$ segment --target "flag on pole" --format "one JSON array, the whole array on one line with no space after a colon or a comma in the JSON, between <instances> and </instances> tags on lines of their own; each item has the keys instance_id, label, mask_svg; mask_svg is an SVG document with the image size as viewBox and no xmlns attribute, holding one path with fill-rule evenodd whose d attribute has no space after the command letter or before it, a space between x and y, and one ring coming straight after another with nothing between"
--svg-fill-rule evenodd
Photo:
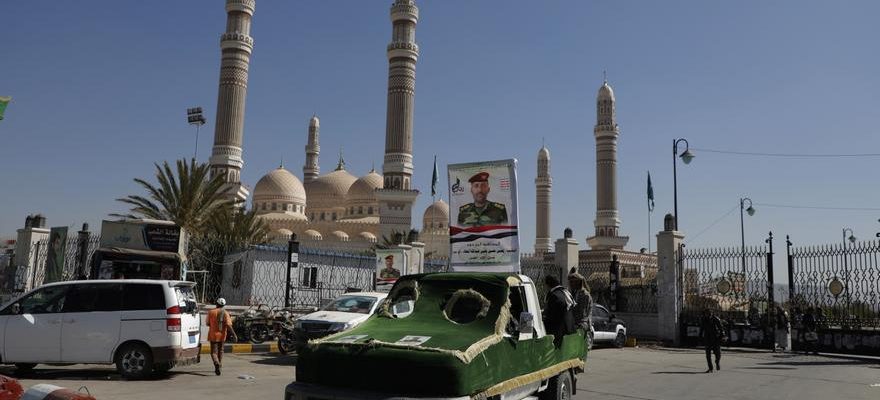
<instances>
[{"instance_id":1,"label":"flag on pole","mask_svg":"<svg viewBox=\"0 0 880 400\"><path fill-rule=\"evenodd\" d=\"M4 113L6 108L8 104L11 100L12 98L9 96L0 96L0 119L1 121L4 117Z\"/></svg>"},{"instance_id":2,"label":"flag on pole","mask_svg":"<svg viewBox=\"0 0 880 400\"><path fill-rule=\"evenodd\" d=\"M651 179L650 172L648 172L647 185L647 194L648 208L649 212L653 211L655 206L654 201L654 194Z\"/></svg>"},{"instance_id":3,"label":"flag on pole","mask_svg":"<svg viewBox=\"0 0 880 400\"><path fill-rule=\"evenodd\" d=\"M431 193L433 198L436 194L436 186L438 182L438 178L437 161L436 156L435 154L434 161L433 172L432 176Z\"/></svg>"}]
</instances>

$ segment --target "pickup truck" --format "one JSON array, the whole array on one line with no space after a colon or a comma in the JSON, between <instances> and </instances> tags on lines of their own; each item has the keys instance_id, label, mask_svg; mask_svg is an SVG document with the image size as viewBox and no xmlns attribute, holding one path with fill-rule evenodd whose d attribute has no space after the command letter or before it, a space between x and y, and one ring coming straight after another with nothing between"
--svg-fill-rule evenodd
<instances>
[{"instance_id":1,"label":"pickup truck","mask_svg":"<svg viewBox=\"0 0 880 400\"><path fill-rule=\"evenodd\" d=\"M312 341L299 353L295 381L286 387L285 400L349 399L353 400L422 399L570 399L575 391L577 375L583 370L587 349L585 333L581 331L565 336L558 344L545 332L535 284L525 275L497 273L434 273L401 277L389 293L388 299L377 313L353 329ZM412 305L411 312L395 316L395 304L405 302Z\"/></svg>"}]
</instances>

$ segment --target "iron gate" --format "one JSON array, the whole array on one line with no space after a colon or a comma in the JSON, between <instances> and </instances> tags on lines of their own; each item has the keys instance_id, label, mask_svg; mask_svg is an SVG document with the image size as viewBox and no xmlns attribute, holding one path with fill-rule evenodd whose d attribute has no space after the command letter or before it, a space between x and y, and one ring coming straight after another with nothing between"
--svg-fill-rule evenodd
<instances>
[{"instance_id":1,"label":"iron gate","mask_svg":"<svg viewBox=\"0 0 880 400\"><path fill-rule=\"evenodd\" d=\"M733 345L765 348L770 346L772 335L768 331L769 312L774 302L772 267L772 234L765 240L766 246L751 246L735 248L719 248L687 249L682 245L680 266L682 311L680 316L682 341L686 344L695 345L699 342L700 321L703 310L709 309L714 311L725 323L728 333L729 344Z\"/></svg>"}]
</instances>

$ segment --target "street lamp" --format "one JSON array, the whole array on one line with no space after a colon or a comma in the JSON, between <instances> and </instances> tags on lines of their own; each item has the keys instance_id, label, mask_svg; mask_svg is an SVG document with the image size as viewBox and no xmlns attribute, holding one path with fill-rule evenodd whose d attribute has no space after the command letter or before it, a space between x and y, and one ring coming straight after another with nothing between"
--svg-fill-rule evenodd
<instances>
[{"instance_id":1,"label":"street lamp","mask_svg":"<svg viewBox=\"0 0 880 400\"><path fill-rule=\"evenodd\" d=\"M188 124L197 126L197 132L196 136L195 149L193 158L195 161L197 157L198 145L198 139L199 135L200 127L206 123L206 120L203 115L202 107L195 107L193 108L188 108L187 110Z\"/></svg>"},{"instance_id":2,"label":"street lamp","mask_svg":"<svg viewBox=\"0 0 880 400\"><path fill-rule=\"evenodd\" d=\"M677 200L677 172L676 157L680 157L685 164L689 164L695 156L689 150L689 144L687 140L683 138L674 140L673 151L673 165L674 187L674 214L675 218L674 223L675 230L678 231L678 223ZM685 149L679 156L677 147L680 142L684 142Z\"/></svg>"},{"instance_id":3,"label":"street lamp","mask_svg":"<svg viewBox=\"0 0 880 400\"><path fill-rule=\"evenodd\" d=\"M743 279L746 280L746 255L744 237L744 220L743 211L745 211L749 216L753 216L756 211L753 207L751 198L745 197L740 199L740 206L741 228L741 246L742 268ZM745 207L746 202L748 202L748 208Z\"/></svg>"},{"instance_id":4,"label":"street lamp","mask_svg":"<svg viewBox=\"0 0 880 400\"><path fill-rule=\"evenodd\" d=\"M850 293L849 288L850 282L850 278L848 266L847 253L847 240L851 243L855 243L857 239L854 235L853 230L849 228L845 228L842 230L843 246L843 260L844 264L845 284L845 290L847 305L847 309L846 313L849 314L849 309L851 305ZM847 238L847 231L850 234Z\"/></svg>"}]
</instances>

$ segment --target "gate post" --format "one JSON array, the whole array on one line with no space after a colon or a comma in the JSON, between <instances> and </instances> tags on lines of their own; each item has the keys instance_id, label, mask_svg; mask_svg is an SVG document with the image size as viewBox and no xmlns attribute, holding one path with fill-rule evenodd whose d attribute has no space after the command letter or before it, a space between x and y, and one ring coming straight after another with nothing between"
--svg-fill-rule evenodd
<instances>
[{"instance_id":1,"label":"gate post","mask_svg":"<svg viewBox=\"0 0 880 400\"><path fill-rule=\"evenodd\" d=\"M571 268L577 268L579 264L579 255L578 242L573 237L571 228L565 228L563 238L557 239L555 245L554 263L559 267L559 276L560 282L565 282L565 278L568 274ZM543 282L535 282L536 285L543 285Z\"/></svg>"},{"instance_id":2,"label":"gate post","mask_svg":"<svg viewBox=\"0 0 880 400\"><path fill-rule=\"evenodd\" d=\"M78 232L78 245L79 243L77 262L77 267L74 274L76 280L84 280L88 278L86 273L89 269L87 265L89 254L88 254L90 234L88 223L83 223L82 230Z\"/></svg>"},{"instance_id":3,"label":"gate post","mask_svg":"<svg viewBox=\"0 0 880 400\"><path fill-rule=\"evenodd\" d=\"M787 258L788 280L788 284L789 302L792 306L795 296L794 275L794 267L793 258L791 252L792 243L790 239L789 235L786 235L786 252Z\"/></svg>"},{"instance_id":4,"label":"gate post","mask_svg":"<svg viewBox=\"0 0 880 400\"><path fill-rule=\"evenodd\" d=\"M773 249L773 237L772 232L769 232L769 236L764 242L769 244L769 250L767 254L767 258L768 300L768 308L775 309L774 284L773 257L774 254Z\"/></svg>"},{"instance_id":5,"label":"gate post","mask_svg":"<svg viewBox=\"0 0 880 400\"><path fill-rule=\"evenodd\" d=\"M658 289L657 296L658 317L657 338L665 342L670 342L674 345L680 345L680 315L682 307L681 296L681 256L680 251L684 237L683 233L675 230L674 217L668 213L664 219L664 231L657 233L657 250L658 264L657 285Z\"/></svg>"},{"instance_id":6,"label":"gate post","mask_svg":"<svg viewBox=\"0 0 880 400\"><path fill-rule=\"evenodd\" d=\"M299 243L296 239L296 233L290 235L288 243L287 264L285 282L284 306L286 310L290 306L291 278L292 270L298 267L299 261Z\"/></svg>"}]
</instances>

